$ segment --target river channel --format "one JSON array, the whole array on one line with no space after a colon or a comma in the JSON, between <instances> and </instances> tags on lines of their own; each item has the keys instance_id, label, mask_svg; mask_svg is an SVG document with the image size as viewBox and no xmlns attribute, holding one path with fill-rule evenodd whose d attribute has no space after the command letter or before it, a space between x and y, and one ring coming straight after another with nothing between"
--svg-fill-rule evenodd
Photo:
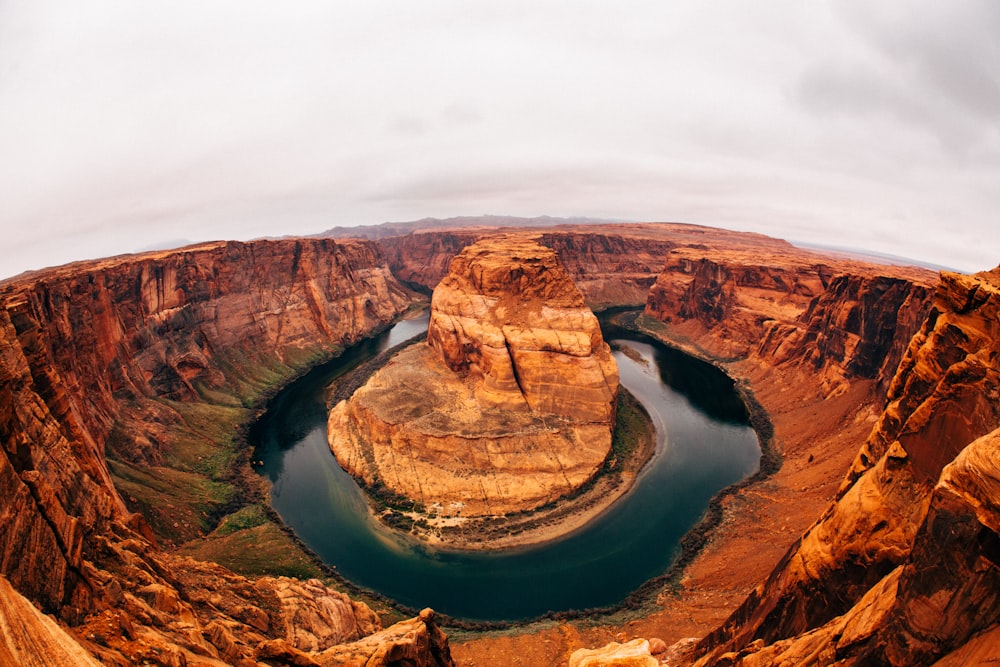
<instances>
[{"instance_id":1,"label":"river channel","mask_svg":"<svg viewBox=\"0 0 1000 667\"><path fill-rule=\"evenodd\" d=\"M426 331L427 317L399 322L389 331L351 347L335 360L312 371L279 394L250 433L258 472L271 480L271 505L299 538L346 579L414 608L430 607L452 617L471 620L525 620L553 611L580 610L617 604L644 582L665 572L679 553L680 540L700 519L713 495L757 471L760 454L758 441L729 379L716 368L661 345L602 322L605 335L614 348L622 385L638 398L650 414L656 429L656 451L629 493L601 515L578 531L548 543L497 552L459 552L439 550L384 527L375 519L360 488L338 465L327 445L324 394L336 377L377 354Z\"/></svg>"}]
</instances>

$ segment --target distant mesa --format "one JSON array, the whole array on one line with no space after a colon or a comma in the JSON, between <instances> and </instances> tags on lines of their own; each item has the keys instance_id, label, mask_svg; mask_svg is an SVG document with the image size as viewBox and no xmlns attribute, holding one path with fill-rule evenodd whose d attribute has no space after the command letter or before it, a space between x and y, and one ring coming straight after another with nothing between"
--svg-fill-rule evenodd
<instances>
[{"instance_id":1,"label":"distant mesa","mask_svg":"<svg viewBox=\"0 0 1000 667\"><path fill-rule=\"evenodd\" d=\"M597 474L610 450L619 383L617 367L595 317L552 250L524 237L500 236L479 241L459 253L433 295L427 345L414 345L396 356L348 400L340 402L330 413L328 428L330 447L343 467L371 488L383 489L421 503L429 514L469 517L499 515L532 509L573 492Z\"/></svg>"}]
</instances>

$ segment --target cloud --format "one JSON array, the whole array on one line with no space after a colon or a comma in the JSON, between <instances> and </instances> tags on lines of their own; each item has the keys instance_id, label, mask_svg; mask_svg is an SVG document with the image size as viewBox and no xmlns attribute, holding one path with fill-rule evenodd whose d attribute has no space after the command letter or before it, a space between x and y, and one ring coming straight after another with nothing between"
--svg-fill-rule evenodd
<instances>
[{"instance_id":1,"label":"cloud","mask_svg":"<svg viewBox=\"0 0 1000 667\"><path fill-rule=\"evenodd\" d=\"M0 227L6 242L0 252L0 274L88 256L116 253L173 239L237 238L318 231L330 226L462 214L571 215L689 221L890 252L975 270L1000 262L1000 243L994 231L1000 158L998 8L994 2L856 2L750 4L733 0L670 3L532 2L492 3L374 1L367 3L162 2L70 4L24 0L0 5Z\"/></svg>"}]
</instances>

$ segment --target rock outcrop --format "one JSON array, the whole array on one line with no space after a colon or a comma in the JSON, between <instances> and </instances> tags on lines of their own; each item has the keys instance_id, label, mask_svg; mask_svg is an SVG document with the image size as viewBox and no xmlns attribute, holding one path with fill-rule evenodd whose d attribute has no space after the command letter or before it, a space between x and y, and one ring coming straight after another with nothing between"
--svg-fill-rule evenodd
<instances>
[{"instance_id":1,"label":"rock outcrop","mask_svg":"<svg viewBox=\"0 0 1000 667\"><path fill-rule=\"evenodd\" d=\"M691 232L700 228L684 225L561 226L558 230L506 230L509 234L534 240L556 251L564 267L591 307L596 310L616 306L642 306L646 301L647 294L663 267L665 256L671 249L689 239ZM437 231L417 231L405 235L380 239L379 243L384 249L390 268L400 280L429 292L444 278L454 257L465 247L483 238L497 234L497 230L473 227L463 230Z\"/></svg>"},{"instance_id":2,"label":"rock outcrop","mask_svg":"<svg viewBox=\"0 0 1000 667\"><path fill-rule=\"evenodd\" d=\"M408 349L390 362L350 399L331 410L328 430L331 447L343 467L371 487L386 486L391 492L416 500L436 514L495 515L531 509L574 491L597 473L610 449L618 387L617 368L595 317L559 263L555 252L528 239L507 236L481 241L464 249L452 262L450 271L434 291L427 346Z\"/></svg>"},{"instance_id":3,"label":"rock outcrop","mask_svg":"<svg viewBox=\"0 0 1000 667\"><path fill-rule=\"evenodd\" d=\"M26 652L41 664L88 664L84 652L109 665L154 664L316 664L322 652L380 630L372 610L317 582L267 578L253 581L211 564L171 556L156 546L149 526L119 493L105 452L155 478L179 474L184 482L225 488L225 479L211 480L204 471L210 422L186 422L210 405L234 427L264 390L388 323L409 305L409 297L389 273L375 246L364 242L336 243L327 239L214 244L60 267L0 284L0 584L17 592L3 595L2 625L12 630L2 650L14 653L11 664L29 664ZM193 457L178 443L189 432L202 444ZM397 629L404 645L416 626ZM427 664L449 664L423 652ZM57 619L31 612L25 606L34 606Z\"/></svg>"},{"instance_id":4,"label":"rock outcrop","mask_svg":"<svg viewBox=\"0 0 1000 667\"><path fill-rule=\"evenodd\" d=\"M997 466L1000 411L1000 270L971 276L944 273L928 317L911 342L891 384L886 409L852 467L833 506L803 536L773 572L721 628L702 642L706 655L699 664L830 664L929 664L966 644L976 634L993 632L1000 618L998 547L1000 470Z\"/></svg>"},{"instance_id":5,"label":"rock outcrop","mask_svg":"<svg viewBox=\"0 0 1000 667\"><path fill-rule=\"evenodd\" d=\"M660 661L652 656L650 649L650 641L642 639L636 639L622 644L615 642L598 649L579 649L572 654L567 667L656 667L660 666Z\"/></svg>"},{"instance_id":6,"label":"rock outcrop","mask_svg":"<svg viewBox=\"0 0 1000 667\"><path fill-rule=\"evenodd\" d=\"M911 267L878 266L856 261L823 257L769 240L757 239L757 247L737 249L725 247L675 248L649 294L645 313L670 326L674 336L694 342L707 356L727 360L750 359L766 366L805 365L809 377L818 376L826 394L845 391L848 378L876 379L879 390L885 391L907 344L930 308L933 273Z\"/></svg>"},{"instance_id":7,"label":"rock outcrop","mask_svg":"<svg viewBox=\"0 0 1000 667\"><path fill-rule=\"evenodd\" d=\"M40 612L33 604L14 589L5 577L0 577L0 664L23 667L98 667L99 663L64 629L51 618Z\"/></svg>"}]
</instances>

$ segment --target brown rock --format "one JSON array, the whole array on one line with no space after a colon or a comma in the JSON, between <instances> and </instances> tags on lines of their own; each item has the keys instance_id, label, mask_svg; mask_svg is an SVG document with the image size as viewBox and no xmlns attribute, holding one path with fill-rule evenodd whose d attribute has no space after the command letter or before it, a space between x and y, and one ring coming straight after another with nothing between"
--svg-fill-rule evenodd
<instances>
[{"instance_id":1,"label":"brown rock","mask_svg":"<svg viewBox=\"0 0 1000 667\"><path fill-rule=\"evenodd\" d=\"M568 667L658 667L659 661L651 655L649 642L644 639L635 639L623 644L613 642L603 647L596 649L579 649L573 652L569 660Z\"/></svg>"},{"instance_id":2,"label":"brown rock","mask_svg":"<svg viewBox=\"0 0 1000 667\"><path fill-rule=\"evenodd\" d=\"M676 225L617 225L611 228L605 225L587 226L583 225L559 230L503 230L508 233L534 240L556 251L563 265L592 308L597 309L618 306L641 306L645 304L648 292L663 267L665 255L687 236L692 226ZM497 230L485 230L480 227L471 227L463 230L444 231L421 231L379 240L394 275L402 281L431 292L447 274L452 259L465 247L483 238L496 234Z\"/></svg>"},{"instance_id":3,"label":"brown rock","mask_svg":"<svg viewBox=\"0 0 1000 667\"><path fill-rule=\"evenodd\" d=\"M345 469L371 486L383 485L395 493L418 500L434 514L491 515L531 509L573 491L595 475L609 452L618 384L617 369L594 316L560 266L555 252L529 241L507 237L480 242L463 250L452 263L452 271L434 292L427 347L413 347L398 355L349 399L331 410L328 430L331 448Z\"/></svg>"},{"instance_id":4,"label":"brown rock","mask_svg":"<svg viewBox=\"0 0 1000 667\"><path fill-rule=\"evenodd\" d=\"M283 639L286 613L300 631L290 639L314 649L357 638L377 628L372 611L333 592L307 584L280 601L276 593L217 567L165 556L150 540L148 525L127 510L114 485L105 456L106 449L140 467L162 460L183 420L170 401L202 401L202 390L229 406L260 399L262 391L322 357L388 323L408 306L410 299L390 275L375 247L364 242L336 243L327 239L214 244L67 266L0 283L0 516L0 571L22 595L75 628L89 650L107 664L179 664L196 655L210 665L222 651L231 664L249 664L258 642ZM38 660L57 665L58 652L39 645Z\"/></svg>"},{"instance_id":5,"label":"brown rock","mask_svg":"<svg viewBox=\"0 0 1000 667\"><path fill-rule=\"evenodd\" d=\"M483 404L515 410L529 408L534 414L566 417L583 422L611 423L618 386L617 368L602 337L596 317L584 304L584 299L560 265L556 253L529 240L512 237L481 240L463 250L453 261L448 276L435 288L427 339L452 371L473 376L482 383L476 385L476 395Z\"/></svg>"},{"instance_id":6,"label":"brown rock","mask_svg":"<svg viewBox=\"0 0 1000 667\"><path fill-rule=\"evenodd\" d=\"M930 308L932 273L910 267L885 267L818 256L777 243L759 241L753 250L726 248L675 248L666 265L650 292L646 307L647 314L674 327L678 334L696 341L711 357L748 358L770 365L808 365L810 375L820 377L827 393L844 391L847 377L879 379L883 387L887 386L910 339Z\"/></svg>"},{"instance_id":7,"label":"brown rock","mask_svg":"<svg viewBox=\"0 0 1000 667\"><path fill-rule=\"evenodd\" d=\"M308 652L315 652L371 634L381 627L375 613L364 604L354 601L342 593L331 589L314 579L303 581L283 577L279 578L264 577L256 583L258 587L269 587L273 589L281 603L281 613L286 641L297 649Z\"/></svg>"},{"instance_id":8,"label":"brown rock","mask_svg":"<svg viewBox=\"0 0 1000 667\"><path fill-rule=\"evenodd\" d=\"M425 608L416 618L398 623L359 641L334 647L318 655L317 662L324 667L392 667L396 665L406 665L414 667L454 667L447 638L437 625L433 611Z\"/></svg>"},{"instance_id":9,"label":"brown rock","mask_svg":"<svg viewBox=\"0 0 1000 667\"><path fill-rule=\"evenodd\" d=\"M810 655L817 665L836 656L847 664L926 664L967 642L976 632L987 632L998 623L1000 575L996 561L1000 470L997 465L1000 419L1000 294L997 271L969 276L944 274L926 322L910 343L891 385L888 405L851 469L835 503L794 546L770 576L722 626L702 643L702 650L711 649L698 664L711 664L727 653L743 656L744 664L767 665L799 661Z\"/></svg>"},{"instance_id":10,"label":"brown rock","mask_svg":"<svg viewBox=\"0 0 1000 667\"><path fill-rule=\"evenodd\" d=\"M976 634L996 628L1000 618L1000 465L1000 428L970 443L944 470L931 498L929 511L915 538L913 547L900 576L899 591L890 622L882 627L870 653L894 665L927 663L963 645Z\"/></svg>"},{"instance_id":11,"label":"brown rock","mask_svg":"<svg viewBox=\"0 0 1000 667\"><path fill-rule=\"evenodd\" d=\"M652 655L658 655L666 652L668 648L667 644L661 639L657 638L651 638L648 640L649 644L649 650Z\"/></svg>"},{"instance_id":12,"label":"brown rock","mask_svg":"<svg viewBox=\"0 0 1000 667\"><path fill-rule=\"evenodd\" d=\"M0 664L24 667L96 667L100 664L68 633L49 617L43 614L11 586L6 577L0 576Z\"/></svg>"}]
</instances>

